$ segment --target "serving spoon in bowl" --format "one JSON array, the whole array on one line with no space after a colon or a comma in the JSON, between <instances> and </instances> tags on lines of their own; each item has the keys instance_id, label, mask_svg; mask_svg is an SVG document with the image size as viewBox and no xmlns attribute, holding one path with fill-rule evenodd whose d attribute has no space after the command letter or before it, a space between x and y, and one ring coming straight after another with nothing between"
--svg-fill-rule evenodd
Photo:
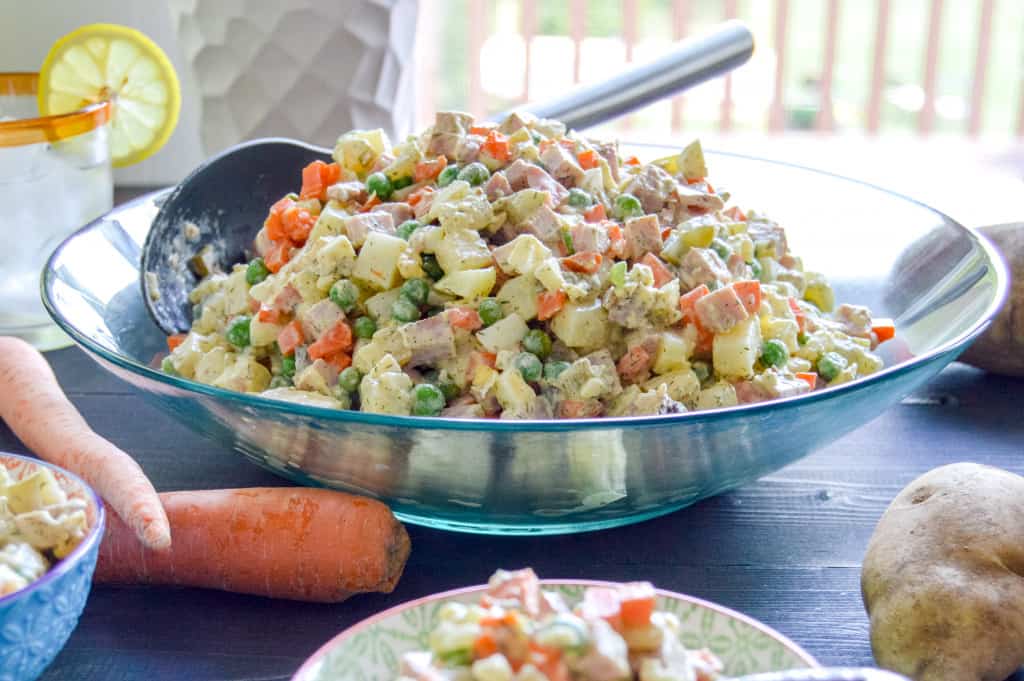
<instances>
[{"instance_id":1,"label":"serving spoon in bowl","mask_svg":"<svg viewBox=\"0 0 1024 681\"><path fill-rule=\"evenodd\" d=\"M269 138L245 142L220 153L193 171L163 200L142 248L140 268L145 306L158 326L167 334L185 332L191 327L192 309L188 296L206 270L243 261L272 203L294 189L299 171L314 160L331 161L331 150L287 138ZM577 89L550 101L517 108L540 117L558 119L573 129L583 129L612 119L723 74L746 62L753 53L754 39L749 29L739 21L728 21L707 34L685 41L662 58L627 70L601 83ZM189 261L200 267L195 272Z\"/></svg>"}]
</instances>

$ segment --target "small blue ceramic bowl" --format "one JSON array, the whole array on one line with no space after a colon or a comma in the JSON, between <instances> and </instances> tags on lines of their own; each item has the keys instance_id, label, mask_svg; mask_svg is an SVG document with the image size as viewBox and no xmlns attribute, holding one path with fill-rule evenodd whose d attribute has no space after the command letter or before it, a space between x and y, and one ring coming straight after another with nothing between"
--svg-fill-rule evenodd
<instances>
[{"instance_id":1,"label":"small blue ceramic bowl","mask_svg":"<svg viewBox=\"0 0 1024 681\"><path fill-rule=\"evenodd\" d=\"M43 467L49 468L67 495L85 501L89 528L87 535L71 554L53 566L48 573L24 589L0 598L0 681L31 681L37 678L62 649L76 625L87 600L105 525L104 507L98 495L82 480L58 467L34 459L0 452L0 464L15 478L21 478Z\"/></svg>"}]
</instances>

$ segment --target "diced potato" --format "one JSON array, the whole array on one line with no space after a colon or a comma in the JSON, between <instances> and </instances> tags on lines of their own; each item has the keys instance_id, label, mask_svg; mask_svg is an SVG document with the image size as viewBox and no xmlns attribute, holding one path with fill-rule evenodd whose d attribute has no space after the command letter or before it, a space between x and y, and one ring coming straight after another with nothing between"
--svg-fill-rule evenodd
<instances>
[{"instance_id":1,"label":"diced potato","mask_svg":"<svg viewBox=\"0 0 1024 681\"><path fill-rule=\"evenodd\" d=\"M322 209L317 221L309 235L308 241L315 241L320 238L326 236L335 236L343 234L345 229L344 220L348 217L348 213L342 208L340 203L332 200L327 203Z\"/></svg>"},{"instance_id":2,"label":"diced potato","mask_svg":"<svg viewBox=\"0 0 1024 681\"><path fill-rule=\"evenodd\" d=\"M693 354L694 344L692 337L673 332L662 332L658 350L656 354L653 369L656 374L665 374L689 368L689 357Z\"/></svg>"},{"instance_id":3,"label":"diced potato","mask_svg":"<svg viewBox=\"0 0 1024 681\"><path fill-rule=\"evenodd\" d=\"M501 373L497 380L496 387L496 396L504 411L506 416L511 417L525 415L532 412L537 396L533 389L527 383L517 369L512 368Z\"/></svg>"},{"instance_id":4,"label":"diced potato","mask_svg":"<svg viewBox=\"0 0 1024 681\"><path fill-rule=\"evenodd\" d=\"M648 390L654 390L664 384L670 397L678 402L693 404L701 391L700 381L693 370L687 368L682 370L676 371L652 378L643 386Z\"/></svg>"},{"instance_id":5,"label":"diced potato","mask_svg":"<svg viewBox=\"0 0 1024 681\"><path fill-rule=\"evenodd\" d=\"M353 271L353 277L362 281L377 289L389 289L398 284L398 258L407 246L407 241L398 237L376 232L372 232L367 235L366 241L359 252Z\"/></svg>"},{"instance_id":6,"label":"diced potato","mask_svg":"<svg viewBox=\"0 0 1024 681\"><path fill-rule=\"evenodd\" d=\"M502 350L515 350L529 329L521 316L516 313L512 313L491 325L477 332L477 338L484 347L490 352L496 353Z\"/></svg>"},{"instance_id":7,"label":"diced potato","mask_svg":"<svg viewBox=\"0 0 1024 681\"><path fill-rule=\"evenodd\" d=\"M195 380L204 383L211 384L219 376L224 372L229 363L233 363L236 357L234 353L230 352L222 346L217 346L210 349L209 351L202 355L195 368L194 375Z\"/></svg>"},{"instance_id":8,"label":"diced potato","mask_svg":"<svg viewBox=\"0 0 1024 681\"><path fill-rule=\"evenodd\" d=\"M685 178L689 179L706 178L708 173L701 145L699 140L694 140L682 150L679 157L680 161L680 169Z\"/></svg>"},{"instance_id":9,"label":"diced potato","mask_svg":"<svg viewBox=\"0 0 1024 681\"><path fill-rule=\"evenodd\" d=\"M805 275L806 287L803 294L803 299L815 305L823 312L831 312L834 308L835 302L833 290L822 274L814 272L807 272Z\"/></svg>"},{"instance_id":10,"label":"diced potato","mask_svg":"<svg viewBox=\"0 0 1024 681\"><path fill-rule=\"evenodd\" d=\"M392 181L405 177L412 177L414 173L416 165L424 156L416 144L406 144L395 145L391 153L396 157L394 161L384 168L382 172Z\"/></svg>"},{"instance_id":11,"label":"diced potato","mask_svg":"<svg viewBox=\"0 0 1024 681\"><path fill-rule=\"evenodd\" d=\"M398 362L393 356L386 354L378 361L363 378L360 385L361 410L365 412L401 415L407 415L411 413L413 399L412 394L413 383L410 377L402 371Z\"/></svg>"},{"instance_id":12,"label":"diced potato","mask_svg":"<svg viewBox=\"0 0 1024 681\"><path fill-rule=\"evenodd\" d=\"M251 320L249 330L250 344L254 347L262 347L272 345L276 340L281 331L284 329L284 325L275 324L268 322L261 321L254 315Z\"/></svg>"},{"instance_id":13,"label":"diced potato","mask_svg":"<svg viewBox=\"0 0 1024 681\"><path fill-rule=\"evenodd\" d=\"M372 130L353 130L342 135L338 138L333 153L333 157L341 166L355 172L362 178L369 172L379 155L389 149L391 143L381 128Z\"/></svg>"},{"instance_id":14,"label":"diced potato","mask_svg":"<svg viewBox=\"0 0 1024 681\"><path fill-rule=\"evenodd\" d=\"M411 351L407 348L397 327L392 326L378 329L371 341L362 341L357 344L353 357L353 366L365 375L386 356L402 364L408 362L411 357Z\"/></svg>"},{"instance_id":15,"label":"diced potato","mask_svg":"<svg viewBox=\"0 0 1024 681\"><path fill-rule=\"evenodd\" d=\"M568 285L560 267L558 260L553 257L549 257L539 264L533 272L534 276L544 287L548 292L553 292L566 289Z\"/></svg>"},{"instance_id":16,"label":"diced potato","mask_svg":"<svg viewBox=\"0 0 1024 681\"><path fill-rule=\"evenodd\" d=\"M532 274L539 265L552 256L552 251L534 236L527 234L520 234L513 240L495 250L494 255L494 260L503 271L514 274Z\"/></svg>"},{"instance_id":17,"label":"diced potato","mask_svg":"<svg viewBox=\"0 0 1024 681\"><path fill-rule=\"evenodd\" d=\"M314 260L317 273L320 277L332 276L336 278L350 276L355 266L357 257L354 247L346 236L341 235L332 237L324 237L320 242L313 242L319 244Z\"/></svg>"},{"instance_id":18,"label":"diced potato","mask_svg":"<svg viewBox=\"0 0 1024 681\"><path fill-rule=\"evenodd\" d=\"M187 335L182 343L175 348L170 355L171 363L175 370L182 376L188 378L194 377L197 365L205 354L216 345L216 340L209 336L205 336L191 330Z\"/></svg>"},{"instance_id":19,"label":"diced potato","mask_svg":"<svg viewBox=\"0 0 1024 681\"><path fill-rule=\"evenodd\" d=\"M66 496L49 469L42 468L19 481L12 484L6 488L7 501L12 512L16 514L25 513L44 507L65 502Z\"/></svg>"},{"instance_id":20,"label":"diced potato","mask_svg":"<svg viewBox=\"0 0 1024 681\"><path fill-rule=\"evenodd\" d=\"M762 341L760 324L758 317L751 317L739 323L729 330L714 336L712 351L715 370L722 376L736 378L741 378L753 375L754 371L754 365L760 353Z\"/></svg>"},{"instance_id":21,"label":"diced potato","mask_svg":"<svg viewBox=\"0 0 1024 681\"><path fill-rule=\"evenodd\" d=\"M408 247L400 256L398 262L399 275L404 279L424 278L426 275L422 267L422 261L420 255Z\"/></svg>"},{"instance_id":22,"label":"diced potato","mask_svg":"<svg viewBox=\"0 0 1024 681\"><path fill-rule=\"evenodd\" d=\"M299 293L304 303L311 304L317 302L325 297L325 292L320 288L319 283L320 278L314 270L308 269L303 269L292 276L289 282Z\"/></svg>"},{"instance_id":23,"label":"diced potato","mask_svg":"<svg viewBox=\"0 0 1024 681\"><path fill-rule=\"evenodd\" d=\"M754 245L752 240L744 234L737 234L727 237L726 242L731 249L742 257L745 262L749 262L753 260L754 256Z\"/></svg>"},{"instance_id":24,"label":"diced potato","mask_svg":"<svg viewBox=\"0 0 1024 681\"><path fill-rule=\"evenodd\" d=\"M396 287L376 294L372 296L365 301L365 305L367 312L373 319L381 324L391 319L392 305L400 296L400 287Z\"/></svg>"},{"instance_id":25,"label":"diced potato","mask_svg":"<svg viewBox=\"0 0 1024 681\"><path fill-rule=\"evenodd\" d=\"M294 384L296 388L303 391L317 393L327 396L331 396L331 391L323 374L312 364L308 366L294 378Z\"/></svg>"},{"instance_id":26,"label":"diced potato","mask_svg":"<svg viewBox=\"0 0 1024 681\"><path fill-rule=\"evenodd\" d=\"M459 271L477 269L487 267L493 263L491 252L487 244L476 231L468 229L443 229L441 239L435 251L435 255L440 266L447 274Z\"/></svg>"},{"instance_id":27,"label":"diced potato","mask_svg":"<svg viewBox=\"0 0 1024 681\"><path fill-rule=\"evenodd\" d=\"M595 300L588 303L567 303L559 313L551 319L551 329L560 340L571 348L595 349L604 345L607 337L608 329L608 317L607 312L603 307L600 300Z\"/></svg>"},{"instance_id":28,"label":"diced potato","mask_svg":"<svg viewBox=\"0 0 1024 681\"><path fill-rule=\"evenodd\" d=\"M248 355L237 356L234 362L228 363L223 372L212 381L212 385L230 390L249 392L261 392L269 386L271 375L267 368Z\"/></svg>"},{"instance_id":29,"label":"diced potato","mask_svg":"<svg viewBox=\"0 0 1024 681\"><path fill-rule=\"evenodd\" d=\"M449 293L463 299L472 300L488 296L496 283L496 271L494 267L488 267L483 269L456 271L446 275L435 284L436 288L442 292Z\"/></svg>"},{"instance_id":30,"label":"diced potato","mask_svg":"<svg viewBox=\"0 0 1024 681\"><path fill-rule=\"evenodd\" d=\"M550 197L548 192L534 189L523 189L509 196L498 200L495 204L494 209L499 212L506 212L511 223L517 225L529 218L534 212L547 202Z\"/></svg>"},{"instance_id":31,"label":"diced potato","mask_svg":"<svg viewBox=\"0 0 1024 681\"><path fill-rule=\"evenodd\" d=\"M795 353L799 348L798 340L799 326L795 320L788 318L782 318L766 316L761 318L761 328L762 336L765 340L774 339L782 341L786 346L790 353Z\"/></svg>"},{"instance_id":32,"label":"diced potato","mask_svg":"<svg viewBox=\"0 0 1024 681\"><path fill-rule=\"evenodd\" d=\"M734 406L738 403L737 395L733 386L729 382L721 381L701 390L697 400L696 407L699 409L710 409Z\"/></svg>"},{"instance_id":33,"label":"diced potato","mask_svg":"<svg viewBox=\"0 0 1024 681\"><path fill-rule=\"evenodd\" d=\"M508 280L502 287L496 296L497 300L501 303L506 314L515 313L528 321L534 319L537 315L537 296L540 290L536 281L533 277L524 275Z\"/></svg>"}]
</instances>

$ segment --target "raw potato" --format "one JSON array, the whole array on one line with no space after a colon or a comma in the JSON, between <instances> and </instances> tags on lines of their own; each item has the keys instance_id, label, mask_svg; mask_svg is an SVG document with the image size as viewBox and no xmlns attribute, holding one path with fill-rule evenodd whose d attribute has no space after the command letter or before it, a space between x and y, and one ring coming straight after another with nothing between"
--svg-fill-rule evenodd
<instances>
[{"instance_id":1,"label":"raw potato","mask_svg":"<svg viewBox=\"0 0 1024 681\"><path fill-rule=\"evenodd\" d=\"M980 232L992 241L1007 263L1011 281L1008 296L1002 308L985 333L967 349L960 360L991 372L1015 376L1024 376L1024 223L1010 223L979 228Z\"/></svg>"},{"instance_id":2,"label":"raw potato","mask_svg":"<svg viewBox=\"0 0 1024 681\"><path fill-rule=\"evenodd\" d=\"M861 582L864 603L870 617L872 649L878 665L909 675L916 681L1001 681L1024 664L1024 477L997 468L970 463L958 463L937 468L916 479L899 493L882 517L870 541L863 564Z\"/></svg>"}]
</instances>

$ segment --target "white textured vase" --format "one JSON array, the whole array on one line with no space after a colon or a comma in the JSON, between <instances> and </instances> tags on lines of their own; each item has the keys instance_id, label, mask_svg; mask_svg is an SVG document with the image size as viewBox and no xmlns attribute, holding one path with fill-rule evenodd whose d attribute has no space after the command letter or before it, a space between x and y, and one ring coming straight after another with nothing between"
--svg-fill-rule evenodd
<instances>
[{"instance_id":1,"label":"white textured vase","mask_svg":"<svg viewBox=\"0 0 1024 681\"><path fill-rule=\"evenodd\" d=\"M247 139L284 135L331 148L339 133L355 128L383 127L394 140L411 132L414 120L415 98L413 56L418 5L414 0L171 0L170 8L179 48L190 73L186 75L199 99L200 135L206 155Z\"/></svg>"}]
</instances>

